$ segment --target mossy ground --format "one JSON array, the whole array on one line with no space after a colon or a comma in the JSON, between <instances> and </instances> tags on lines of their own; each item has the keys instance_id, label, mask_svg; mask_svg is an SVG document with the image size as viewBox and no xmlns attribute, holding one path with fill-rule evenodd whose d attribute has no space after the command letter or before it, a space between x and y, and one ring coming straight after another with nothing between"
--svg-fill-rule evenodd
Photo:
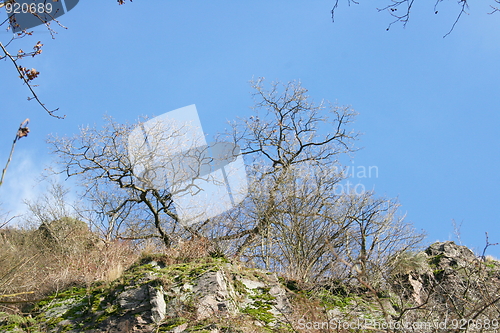
<instances>
[{"instance_id":1,"label":"mossy ground","mask_svg":"<svg viewBox=\"0 0 500 333\"><path fill-rule=\"evenodd\" d=\"M225 317L197 320L195 312L196 307L192 298L186 297L181 301L180 310L176 316L167 318L155 326L158 332L166 332L184 324L187 332L209 332L215 328L222 332L284 332L293 331L289 323L280 320L272 309L276 299L270 292L269 283L278 283L270 273L231 264L223 258L198 258L188 262L168 264L168 259L161 255L150 255L144 257L126 271L117 279L111 282L101 282L86 286L76 286L50 296L34 305L30 316L23 317L19 316L4 317L0 316L0 332L20 330L29 332L72 331L82 332L98 328L109 319L126 315L126 311L118 304L117 299L121 293L131 286L141 286L145 284L168 291L179 290L173 294L189 294L187 286L194 286L198 278L209 272L223 271L227 278L237 303L244 304L230 321ZM293 287L293 294L298 295L311 304L317 304L319 311L337 309L346 315L364 312L373 312L375 317L379 317L376 306L359 296L322 289L311 292L282 278L278 281L283 285ZM251 289L243 283L244 279L260 282L267 286Z\"/></svg>"},{"instance_id":2,"label":"mossy ground","mask_svg":"<svg viewBox=\"0 0 500 333\"><path fill-rule=\"evenodd\" d=\"M228 276L246 277L254 280L265 281L268 276L266 272L254 271L230 264L226 259L209 257L196 259L191 261L166 265L168 259L161 255L150 255L142 258L114 281L106 283L102 282L87 286L76 286L52 295L37 303L32 307L30 316L1 316L0 332L18 329L33 332L48 332L55 330L62 332L72 330L83 331L97 328L103 322L113 316L119 316L125 313L116 302L118 295L131 285L140 286L144 284L148 284L156 288L170 289L188 284L194 284L196 279L209 272L225 271ZM253 307L248 307L243 313L248 315L250 319L260 321L266 325L275 319L273 314L267 311L271 308L270 302L273 298L265 288L252 294ZM158 325L158 331L167 331L185 323L189 323L189 331L196 332L210 331L210 322L201 322L185 317L167 318ZM251 292L237 279L231 279L234 283L231 285L239 296L244 297ZM184 305L189 305L189 298ZM257 327L256 332L261 329Z\"/></svg>"}]
</instances>

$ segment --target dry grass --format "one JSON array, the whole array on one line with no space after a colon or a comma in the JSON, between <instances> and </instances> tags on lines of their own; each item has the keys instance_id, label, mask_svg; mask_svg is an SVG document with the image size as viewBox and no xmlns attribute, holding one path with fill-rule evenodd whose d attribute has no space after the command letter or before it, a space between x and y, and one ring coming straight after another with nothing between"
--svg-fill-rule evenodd
<instances>
[{"instance_id":1,"label":"dry grass","mask_svg":"<svg viewBox=\"0 0 500 333\"><path fill-rule=\"evenodd\" d=\"M485 261L488 262L496 262L500 261L499 259L491 255L486 255L485 257Z\"/></svg>"},{"instance_id":2,"label":"dry grass","mask_svg":"<svg viewBox=\"0 0 500 333\"><path fill-rule=\"evenodd\" d=\"M192 237L189 239L180 241L172 247L167 249L163 246L149 240L143 243L141 247L141 253L142 257L154 257L157 261L161 261L164 265L169 265L189 262L195 259L203 258L211 256L213 252L210 250L213 248L211 243L207 238L201 237Z\"/></svg>"},{"instance_id":3,"label":"dry grass","mask_svg":"<svg viewBox=\"0 0 500 333\"><path fill-rule=\"evenodd\" d=\"M207 257L210 253L210 242L205 238L196 237L179 243L174 247L166 250L160 245L154 242L145 241L141 244L135 244L125 241L116 241L106 244L84 229L73 230L65 233L61 240L49 239L39 230L0 229L0 311L15 312L20 312L26 304L40 299L47 295L74 285L85 285L89 286L96 281L112 281L120 277L123 272L141 256L162 254L162 259L167 265L185 262L198 258Z\"/></svg>"},{"instance_id":4,"label":"dry grass","mask_svg":"<svg viewBox=\"0 0 500 333\"><path fill-rule=\"evenodd\" d=\"M91 234L83 235L72 235L74 242L64 241L72 244L71 249L63 247L56 247L44 238L36 231L4 230L0 235L0 311L19 312L32 301L42 298L46 295L73 285L89 285L97 281L109 281L117 278L129 266L136 260L139 256L130 243L118 241L106 244L93 238ZM82 241L83 237L88 241Z\"/></svg>"}]
</instances>

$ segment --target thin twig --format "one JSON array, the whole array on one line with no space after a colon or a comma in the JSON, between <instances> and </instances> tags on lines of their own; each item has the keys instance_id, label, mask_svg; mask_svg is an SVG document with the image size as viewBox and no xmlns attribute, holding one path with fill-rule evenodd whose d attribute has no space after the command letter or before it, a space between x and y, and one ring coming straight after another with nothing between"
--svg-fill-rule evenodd
<instances>
[{"instance_id":1,"label":"thin twig","mask_svg":"<svg viewBox=\"0 0 500 333\"><path fill-rule=\"evenodd\" d=\"M485 232L486 238L486 243L482 253L481 259L482 257L483 262L486 261L485 253L488 247L491 246L496 246L500 244L498 243L489 243L489 239L488 232Z\"/></svg>"},{"instance_id":2,"label":"thin twig","mask_svg":"<svg viewBox=\"0 0 500 333\"><path fill-rule=\"evenodd\" d=\"M21 292L13 294L5 295L0 295L0 298L11 297L16 297L21 295L32 294L36 292L33 291L30 291L26 292Z\"/></svg>"},{"instance_id":3,"label":"thin twig","mask_svg":"<svg viewBox=\"0 0 500 333\"><path fill-rule=\"evenodd\" d=\"M489 6L492 8L492 11L487 14L491 15L492 14L500 11L500 8L492 5ZM498 4L500 4L500 0L496 0L494 1Z\"/></svg>"},{"instance_id":4,"label":"thin twig","mask_svg":"<svg viewBox=\"0 0 500 333\"><path fill-rule=\"evenodd\" d=\"M7 225L8 224L14 219L20 216L18 215L14 216L13 216L9 218L9 219L5 221L1 224L0 225L0 229Z\"/></svg>"},{"instance_id":5,"label":"thin twig","mask_svg":"<svg viewBox=\"0 0 500 333\"><path fill-rule=\"evenodd\" d=\"M29 119L28 118L21 123L17 132L11 148L10 154L4 169L3 168L2 174L0 180L0 186L3 184L4 178L8 167L11 161L14 150L16 144L19 139L28 135L29 131L27 124L29 123Z\"/></svg>"},{"instance_id":6,"label":"thin twig","mask_svg":"<svg viewBox=\"0 0 500 333\"><path fill-rule=\"evenodd\" d=\"M14 59L14 58L6 49L4 45L0 42L0 47L5 55L6 56L11 60L19 74L20 78L22 79L29 89L32 94L33 97L29 97L28 100L30 100L35 99L44 110L51 116L59 119L63 119L66 117L64 116L58 116L53 113L57 111L58 111L59 108L53 109L55 110L50 110L42 103L37 95L34 91L32 86L24 73L21 70L20 66L17 65L17 59Z\"/></svg>"},{"instance_id":7,"label":"thin twig","mask_svg":"<svg viewBox=\"0 0 500 333\"><path fill-rule=\"evenodd\" d=\"M451 28L443 37L444 38L451 34L462 15L462 14L466 13L467 14L466 10L468 7L468 5L467 0L460 0L459 3L461 3L461 10L453 24Z\"/></svg>"}]
</instances>

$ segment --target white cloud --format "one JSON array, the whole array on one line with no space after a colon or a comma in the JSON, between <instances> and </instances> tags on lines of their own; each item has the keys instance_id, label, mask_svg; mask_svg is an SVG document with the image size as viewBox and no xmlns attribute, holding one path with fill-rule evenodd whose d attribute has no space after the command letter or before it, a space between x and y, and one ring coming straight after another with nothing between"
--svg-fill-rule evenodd
<instances>
[{"instance_id":1,"label":"white cloud","mask_svg":"<svg viewBox=\"0 0 500 333\"><path fill-rule=\"evenodd\" d=\"M36 160L33 157L37 155L35 152L29 149L16 149L6 173L3 185L0 188L0 200L2 212L7 213L9 217L16 216L21 216L27 213L27 207L24 202L27 200L33 201L46 191L48 181L42 179L42 173L44 169L44 165L46 161ZM22 218L14 221L10 224L11 226L22 222ZM5 166L6 161L1 161L3 170Z\"/></svg>"}]
</instances>

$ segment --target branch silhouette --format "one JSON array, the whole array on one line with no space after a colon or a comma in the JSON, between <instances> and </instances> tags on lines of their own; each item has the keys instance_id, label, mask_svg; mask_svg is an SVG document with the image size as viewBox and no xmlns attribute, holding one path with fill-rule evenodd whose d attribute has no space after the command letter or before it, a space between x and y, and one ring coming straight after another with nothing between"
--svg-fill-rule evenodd
<instances>
[{"instance_id":1,"label":"branch silhouette","mask_svg":"<svg viewBox=\"0 0 500 333\"><path fill-rule=\"evenodd\" d=\"M4 178L7 170L12 158L16 143L20 139L27 136L29 132L30 132L28 127L27 126L29 122L29 118L26 118L20 125L16 133L15 139L14 139L8 159L4 169L3 168L2 174L0 180L0 186L3 184Z\"/></svg>"}]
</instances>

